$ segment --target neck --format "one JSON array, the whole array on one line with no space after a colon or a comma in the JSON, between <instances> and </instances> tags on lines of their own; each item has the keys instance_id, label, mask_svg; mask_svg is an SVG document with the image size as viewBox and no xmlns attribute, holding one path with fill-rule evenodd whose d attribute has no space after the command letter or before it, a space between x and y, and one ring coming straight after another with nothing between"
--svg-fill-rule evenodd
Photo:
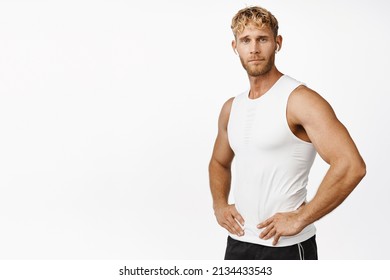
<instances>
[{"instance_id":1,"label":"neck","mask_svg":"<svg viewBox=\"0 0 390 280\"><path fill-rule=\"evenodd\" d=\"M248 74L250 85L250 89L249 98L254 99L255 99L265 94L276 82L283 74L277 70L275 66L268 72L260 76L249 76Z\"/></svg>"}]
</instances>

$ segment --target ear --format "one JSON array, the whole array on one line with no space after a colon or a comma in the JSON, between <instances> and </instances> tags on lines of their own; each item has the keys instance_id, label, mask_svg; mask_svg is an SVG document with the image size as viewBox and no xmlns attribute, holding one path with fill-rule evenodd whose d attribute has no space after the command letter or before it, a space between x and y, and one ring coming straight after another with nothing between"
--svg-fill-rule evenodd
<instances>
[{"instance_id":1,"label":"ear","mask_svg":"<svg viewBox=\"0 0 390 280\"><path fill-rule=\"evenodd\" d=\"M276 51L280 51L282 46L283 39L281 35L278 35L275 40L276 42Z\"/></svg>"},{"instance_id":2,"label":"ear","mask_svg":"<svg viewBox=\"0 0 390 280\"><path fill-rule=\"evenodd\" d=\"M233 50L235 53L236 54L238 54L236 48L236 41L234 40L232 40L232 44L231 42Z\"/></svg>"}]
</instances>

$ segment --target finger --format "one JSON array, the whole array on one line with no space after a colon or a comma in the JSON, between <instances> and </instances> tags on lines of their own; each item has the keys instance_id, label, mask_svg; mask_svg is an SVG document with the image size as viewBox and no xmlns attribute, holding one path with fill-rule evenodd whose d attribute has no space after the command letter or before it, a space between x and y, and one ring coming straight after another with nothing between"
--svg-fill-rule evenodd
<instances>
[{"instance_id":1,"label":"finger","mask_svg":"<svg viewBox=\"0 0 390 280\"><path fill-rule=\"evenodd\" d=\"M245 221L244 220L240 213L237 210L233 204L233 209L234 209L232 214L235 219L242 225L240 226L244 226Z\"/></svg>"},{"instance_id":2,"label":"finger","mask_svg":"<svg viewBox=\"0 0 390 280\"><path fill-rule=\"evenodd\" d=\"M273 225L271 225L267 227L261 232L260 237L260 238L264 239L270 232L273 228Z\"/></svg>"},{"instance_id":3,"label":"finger","mask_svg":"<svg viewBox=\"0 0 390 280\"><path fill-rule=\"evenodd\" d=\"M267 240L274 236L276 233L276 231L274 227L273 229L269 231L269 232L266 236L265 235L263 239Z\"/></svg>"},{"instance_id":4,"label":"finger","mask_svg":"<svg viewBox=\"0 0 390 280\"><path fill-rule=\"evenodd\" d=\"M270 225L273 221L273 217L270 218L257 225L257 228L264 228Z\"/></svg>"},{"instance_id":5,"label":"finger","mask_svg":"<svg viewBox=\"0 0 390 280\"><path fill-rule=\"evenodd\" d=\"M279 239L281 236L281 234L275 234L275 236L273 242L273 246L274 246L278 243Z\"/></svg>"},{"instance_id":6,"label":"finger","mask_svg":"<svg viewBox=\"0 0 390 280\"><path fill-rule=\"evenodd\" d=\"M230 232L228 233L234 234L232 235L242 236L243 234L243 232L241 232L234 227L231 223L226 223L222 226Z\"/></svg>"},{"instance_id":7,"label":"finger","mask_svg":"<svg viewBox=\"0 0 390 280\"><path fill-rule=\"evenodd\" d=\"M224 228L230 233L232 234L236 234L234 232L234 229L231 228L229 224L225 223L223 223L222 226Z\"/></svg>"},{"instance_id":8,"label":"finger","mask_svg":"<svg viewBox=\"0 0 390 280\"><path fill-rule=\"evenodd\" d=\"M240 225L239 224L234 218L231 217L227 219L227 223L229 223L229 226L234 230L234 234L239 235L237 236L242 236L244 233Z\"/></svg>"},{"instance_id":9,"label":"finger","mask_svg":"<svg viewBox=\"0 0 390 280\"><path fill-rule=\"evenodd\" d=\"M241 226L244 226L245 222L242 216L237 212L234 216L235 219L239 222Z\"/></svg>"}]
</instances>

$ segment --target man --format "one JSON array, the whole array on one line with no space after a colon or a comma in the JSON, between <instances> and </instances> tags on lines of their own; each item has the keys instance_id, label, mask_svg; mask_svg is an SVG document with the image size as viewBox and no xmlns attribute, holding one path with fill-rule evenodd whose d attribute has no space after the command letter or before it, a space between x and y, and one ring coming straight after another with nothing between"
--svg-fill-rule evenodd
<instances>
[{"instance_id":1,"label":"man","mask_svg":"<svg viewBox=\"0 0 390 280\"><path fill-rule=\"evenodd\" d=\"M319 94L292 78L281 73L274 64L276 53L282 48L282 38L278 33L278 22L270 12L260 7L249 7L239 11L232 20L232 28L234 35L232 46L248 75L250 86L250 90L230 99L223 105L218 122L218 133L209 167L210 185L216 219L229 233L225 259L318 259L315 237L316 230L313 223L333 210L344 201L365 175L365 164L347 130L337 118L332 108ZM316 194L310 202L306 202L308 175L317 152L330 166L320 185ZM235 157L235 204L228 204L231 182L231 165Z\"/></svg>"}]
</instances>

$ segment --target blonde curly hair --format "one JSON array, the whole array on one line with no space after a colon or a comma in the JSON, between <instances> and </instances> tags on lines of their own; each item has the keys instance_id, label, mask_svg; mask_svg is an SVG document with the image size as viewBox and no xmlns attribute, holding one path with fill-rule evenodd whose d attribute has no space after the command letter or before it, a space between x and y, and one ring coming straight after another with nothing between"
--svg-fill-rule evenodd
<instances>
[{"instance_id":1,"label":"blonde curly hair","mask_svg":"<svg viewBox=\"0 0 390 280\"><path fill-rule=\"evenodd\" d=\"M278 34L278 22L276 18L267 10L261 7L257 6L250 6L252 7L247 7L238 11L236 15L232 18L231 28L235 37L242 32L248 24L252 24L259 28L266 26L270 27L273 32L275 39Z\"/></svg>"}]
</instances>

